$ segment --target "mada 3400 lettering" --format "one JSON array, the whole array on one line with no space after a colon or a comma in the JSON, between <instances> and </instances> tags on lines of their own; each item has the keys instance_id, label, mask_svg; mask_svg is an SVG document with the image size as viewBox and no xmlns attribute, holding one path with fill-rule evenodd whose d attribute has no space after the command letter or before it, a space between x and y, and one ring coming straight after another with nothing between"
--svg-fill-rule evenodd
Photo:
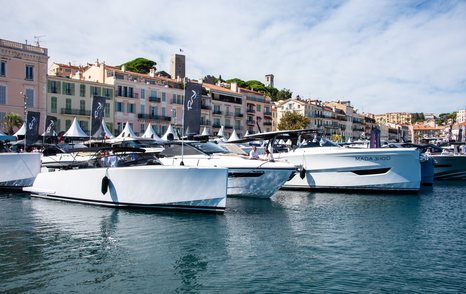
<instances>
[{"instance_id":1,"label":"mada 3400 lettering","mask_svg":"<svg viewBox=\"0 0 466 294\"><path fill-rule=\"evenodd\" d=\"M355 156L355 160L364 161L386 161L391 159L391 157L389 156Z\"/></svg>"}]
</instances>

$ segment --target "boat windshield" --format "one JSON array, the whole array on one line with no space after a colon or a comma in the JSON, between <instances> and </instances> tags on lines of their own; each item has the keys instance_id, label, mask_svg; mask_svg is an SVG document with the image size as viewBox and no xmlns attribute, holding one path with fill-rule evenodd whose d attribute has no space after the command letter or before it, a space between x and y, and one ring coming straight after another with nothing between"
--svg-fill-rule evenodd
<instances>
[{"instance_id":1,"label":"boat windshield","mask_svg":"<svg viewBox=\"0 0 466 294\"><path fill-rule=\"evenodd\" d=\"M314 139L309 139L307 140L298 147L299 148L304 148L323 147L337 147L339 146L335 143L325 138L312 138Z\"/></svg>"},{"instance_id":2,"label":"boat windshield","mask_svg":"<svg viewBox=\"0 0 466 294\"><path fill-rule=\"evenodd\" d=\"M211 154L218 153L224 153L222 154L230 153L229 151L214 143L208 142L190 142L189 145L194 147L209 155Z\"/></svg>"}]
</instances>

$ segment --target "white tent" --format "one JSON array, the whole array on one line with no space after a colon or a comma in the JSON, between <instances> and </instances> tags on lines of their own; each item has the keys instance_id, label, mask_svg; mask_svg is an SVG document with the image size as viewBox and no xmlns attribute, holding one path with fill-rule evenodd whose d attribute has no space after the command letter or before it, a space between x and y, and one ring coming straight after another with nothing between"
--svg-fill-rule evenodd
<instances>
[{"instance_id":1,"label":"white tent","mask_svg":"<svg viewBox=\"0 0 466 294\"><path fill-rule=\"evenodd\" d=\"M228 142L239 140L239 138L234 128L233 131L229 139L228 138Z\"/></svg>"},{"instance_id":2,"label":"white tent","mask_svg":"<svg viewBox=\"0 0 466 294\"><path fill-rule=\"evenodd\" d=\"M204 127L204 128L201 135L204 136L209 136L209 130L208 132L207 127Z\"/></svg>"},{"instance_id":3,"label":"white tent","mask_svg":"<svg viewBox=\"0 0 466 294\"><path fill-rule=\"evenodd\" d=\"M179 140L179 138L175 132L174 131L172 125L169 125L168 129L167 130L164 135L163 135L161 139L165 141L169 141L168 138L171 133L173 136L173 140Z\"/></svg>"},{"instance_id":4,"label":"white tent","mask_svg":"<svg viewBox=\"0 0 466 294\"><path fill-rule=\"evenodd\" d=\"M249 131L247 130L243 137L247 137L249 135Z\"/></svg>"},{"instance_id":5,"label":"white tent","mask_svg":"<svg viewBox=\"0 0 466 294\"><path fill-rule=\"evenodd\" d=\"M105 138L107 138L111 139L115 137L108 128L104 120L102 120L102 125L103 131L105 134Z\"/></svg>"},{"instance_id":6,"label":"white tent","mask_svg":"<svg viewBox=\"0 0 466 294\"><path fill-rule=\"evenodd\" d=\"M82 129L79 124L76 117L75 117L72 124L68 130L67 130L63 136L63 137L72 138L82 138L89 137Z\"/></svg>"},{"instance_id":7,"label":"white tent","mask_svg":"<svg viewBox=\"0 0 466 294\"><path fill-rule=\"evenodd\" d=\"M225 136L224 133L224 126L222 125L217 135L217 137L224 137Z\"/></svg>"},{"instance_id":8,"label":"white tent","mask_svg":"<svg viewBox=\"0 0 466 294\"><path fill-rule=\"evenodd\" d=\"M136 134L135 134L130 125L129 122L126 122L125 126L121 133L116 137L119 138L126 138L128 137L133 138L137 138Z\"/></svg>"},{"instance_id":9,"label":"white tent","mask_svg":"<svg viewBox=\"0 0 466 294\"><path fill-rule=\"evenodd\" d=\"M20 129L13 135L15 136L24 136L26 133L26 122L24 122Z\"/></svg>"},{"instance_id":10,"label":"white tent","mask_svg":"<svg viewBox=\"0 0 466 294\"><path fill-rule=\"evenodd\" d=\"M158 141L162 140L161 139L157 134L153 128L150 123L149 123L145 132L142 136L144 138L148 138L153 139Z\"/></svg>"}]
</instances>

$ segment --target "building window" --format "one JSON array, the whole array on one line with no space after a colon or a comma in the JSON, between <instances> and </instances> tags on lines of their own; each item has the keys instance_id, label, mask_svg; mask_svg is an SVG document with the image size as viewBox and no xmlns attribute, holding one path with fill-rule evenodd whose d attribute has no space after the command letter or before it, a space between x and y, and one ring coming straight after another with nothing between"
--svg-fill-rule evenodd
<instances>
[{"instance_id":1,"label":"building window","mask_svg":"<svg viewBox=\"0 0 466 294\"><path fill-rule=\"evenodd\" d=\"M261 105L257 104L259 105L256 105L256 111L259 112L261 111Z\"/></svg>"},{"instance_id":2,"label":"building window","mask_svg":"<svg viewBox=\"0 0 466 294\"><path fill-rule=\"evenodd\" d=\"M32 89L26 89L26 106L30 108L33 107L34 107L34 90Z\"/></svg>"},{"instance_id":3,"label":"building window","mask_svg":"<svg viewBox=\"0 0 466 294\"><path fill-rule=\"evenodd\" d=\"M69 98L68 97L65 101L65 108L68 112L71 111L71 99Z\"/></svg>"},{"instance_id":4,"label":"building window","mask_svg":"<svg viewBox=\"0 0 466 294\"><path fill-rule=\"evenodd\" d=\"M66 120L65 123L65 129L68 130L71 126L71 122L72 124L71 120Z\"/></svg>"},{"instance_id":5,"label":"building window","mask_svg":"<svg viewBox=\"0 0 466 294\"><path fill-rule=\"evenodd\" d=\"M71 83L64 83L63 86L64 86L63 89L63 94L70 95L72 95L71 90Z\"/></svg>"},{"instance_id":6,"label":"building window","mask_svg":"<svg viewBox=\"0 0 466 294\"><path fill-rule=\"evenodd\" d=\"M85 97L86 95L86 85L82 84L80 84L80 95L81 97Z\"/></svg>"},{"instance_id":7,"label":"building window","mask_svg":"<svg viewBox=\"0 0 466 294\"><path fill-rule=\"evenodd\" d=\"M86 105L85 100L80 100L80 112L83 113L85 112L85 107Z\"/></svg>"},{"instance_id":8,"label":"building window","mask_svg":"<svg viewBox=\"0 0 466 294\"><path fill-rule=\"evenodd\" d=\"M165 102L166 100L166 93L164 92L162 92L162 102Z\"/></svg>"},{"instance_id":9,"label":"building window","mask_svg":"<svg viewBox=\"0 0 466 294\"><path fill-rule=\"evenodd\" d=\"M155 97L153 98L157 97L157 94L155 90L151 90L150 97Z\"/></svg>"},{"instance_id":10,"label":"building window","mask_svg":"<svg viewBox=\"0 0 466 294\"><path fill-rule=\"evenodd\" d=\"M143 133L145 132L145 126L142 122L142 124L140 124L140 132Z\"/></svg>"},{"instance_id":11,"label":"building window","mask_svg":"<svg viewBox=\"0 0 466 294\"><path fill-rule=\"evenodd\" d=\"M53 113L57 113L57 97L51 97L51 112Z\"/></svg>"},{"instance_id":12,"label":"building window","mask_svg":"<svg viewBox=\"0 0 466 294\"><path fill-rule=\"evenodd\" d=\"M115 111L118 112L124 112L123 109L123 103L121 102L116 102L115 105Z\"/></svg>"},{"instance_id":13,"label":"building window","mask_svg":"<svg viewBox=\"0 0 466 294\"><path fill-rule=\"evenodd\" d=\"M112 98L113 94L113 90L108 88L104 88L103 91L104 92L103 96L107 97Z\"/></svg>"},{"instance_id":14,"label":"building window","mask_svg":"<svg viewBox=\"0 0 466 294\"><path fill-rule=\"evenodd\" d=\"M105 111L104 116L108 118L109 116L110 118L110 103L105 103L105 108L104 113Z\"/></svg>"},{"instance_id":15,"label":"building window","mask_svg":"<svg viewBox=\"0 0 466 294\"><path fill-rule=\"evenodd\" d=\"M0 76L5 76L6 74L6 61L0 61Z\"/></svg>"},{"instance_id":16,"label":"building window","mask_svg":"<svg viewBox=\"0 0 466 294\"><path fill-rule=\"evenodd\" d=\"M141 99L145 99L145 89L141 89L140 97Z\"/></svg>"},{"instance_id":17,"label":"building window","mask_svg":"<svg viewBox=\"0 0 466 294\"><path fill-rule=\"evenodd\" d=\"M129 90L128 97L133 98L134 97L133 94L133 88L131 87L129 87Z\"/></svg>"},{"instance_id":18,"label":"building window","mask_svg":"<svg viewBox=\"0 0 466 294\"><path fill-rule=\"evenodd\" d=\"M127 108L127 112L130 113L134 113L135 111L135 104L129 103L128 102Z\"/></svg>"},{"instance_id":19,"label":"building window","mask_svg":"<svg viewBox=\"0 0 466 294\"><path fill-rule=\"evenodd\" d=\"M60 82L56 81L51 81L49 80L48 84L49 90L48 88L50 94L51 93L59 93L60 89Z\"/></svg>"},{"instance_id":20,"label":"building window","mask_svg":"<svg viewBox=\"0 0 466 294\"><path fill-rule=\"evenodd\" d=\"M165 116L165 111L166 111L165 107L162 107L162 111L161 115L164 116Z\"/></svg>"},{"instance_id":21,"label":"building window","mask_svg":"<svg viewBox=\"0 0 466 294\"><path fill-rule=\"evenodd\" d=\"M150 109L150 113L153 117L154 116L158 114L158 110L157 107L151 106Z\"/></svg>"},{"instance_id":22,"label":"building window","mask_svg":"<svg viewBox=\"0 0 466 294\"><path fill-rule=\"evenodd\" d=\"M101 89L102 88L98 87L91 86L90 88L91 92L91 96L99 96L101 91Z\"/></svg>"},{"instance_id":23,"label":"building window","mask_svg":"<svg viewBox=\"0 0 466 294\"><path fill-rule=\"evenodd\" d=\"M25 79L27 80L31 80L32 82L33 78L33 66L31 65L26 65L25 70Z\"/></svg>"},{"instance_id":24,"label":"building window","mask_svg":"<svg viewBox=\"0 0 466 294\"><path fill-rule=\"evenodd\" d=\"M172 119L175 120L176 118L176 109L172 109Z\"/></svg>"},{"instance_id":25,"label":"building window","mask_svg":"<svg viewBox=\"0 0 466 294\"><path fill-rule=\"evenodd\" d=\"M0 85L0 104L6 104L6 86Z\"/></svg>"},{"instance_id":26,"label":"building window","mask_svg":"<svg viewBox=\"0 0 466 294\"><path fill-rule=\"evenodd\" d=\"M145 114L145 106L144 105L140 105L140 112L141 114Z\"/></svg>"}]
</instances>

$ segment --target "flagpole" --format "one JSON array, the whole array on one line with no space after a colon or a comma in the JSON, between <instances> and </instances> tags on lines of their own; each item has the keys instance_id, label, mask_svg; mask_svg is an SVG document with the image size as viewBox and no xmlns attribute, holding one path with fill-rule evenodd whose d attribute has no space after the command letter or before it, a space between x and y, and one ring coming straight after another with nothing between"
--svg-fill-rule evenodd
<instances>
[{"instance_id":1,"label":"flagpole","mask_svg":"<svg viewBox=\"0 0 466 294\"><path fill-rule=\"evenodd\" d=\"M186 95L183 95L183 99L182 100L183 104L182 113L182 126L181 137L182 135L181 142L181 160L180 165L184 166L184 138L185 118L185 105ZM184 78L183 81L184 89L186 94L186 78Z\"/></svg>"}]
</instances>

